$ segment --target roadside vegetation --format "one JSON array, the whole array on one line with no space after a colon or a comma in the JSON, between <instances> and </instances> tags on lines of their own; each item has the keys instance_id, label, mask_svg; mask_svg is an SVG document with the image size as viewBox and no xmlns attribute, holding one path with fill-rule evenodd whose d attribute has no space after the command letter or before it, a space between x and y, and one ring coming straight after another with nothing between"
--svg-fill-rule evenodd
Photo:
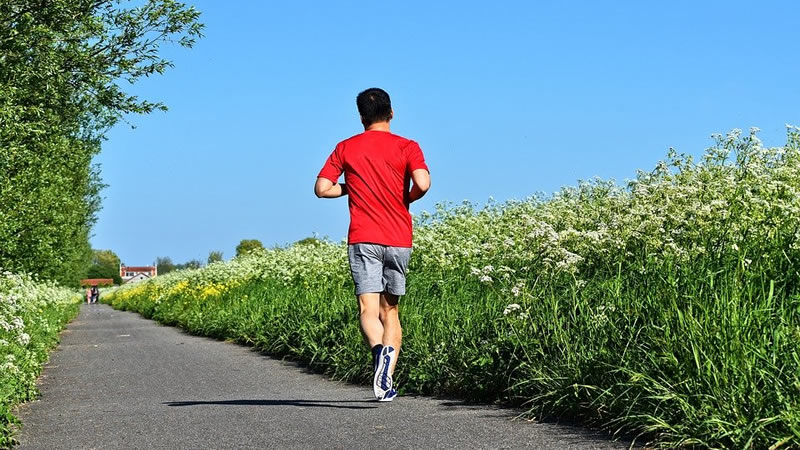
<instances>
[{"instance_id":1,"label":"roadside vegetation","mask_svg":"<svg viewBox=\"0 0 800 450\"><path fill-rule=\"evenodd\" d=\"M11 429L19 424L10 411L12 405L35 397L35 380L63 325L77 313L80 294L58 286L78 287L82 278L114 278L119 282L118 259L111 251L92 251L88 239L101 204L102 183L98 166L93 163L108 130L126 116L167 109L162 103L141 99L127 91L137 80L166 72L173 64L158 52L167 43L190 48L203 33L197 9L172 0L46 0L3 0L0 4L0 448L12 446ZM19 274L37 274L35 278Z\"/></svg>"},{"instance_id":2,"label":"roadside vegetation","mask_svg":"<svg viewBox=\"0 0 800 450\"><path fill-rule=\"evenodd\" d=\"M785 147L764 148L755 133L715 136L716 144L697 161L673 152L651 172L641 172L625 186L595 179L552 195L476 208L467 203L418 215L407 295L400 304L405 336L397 378L404 392L451 396L523 406L532 418L575 418L615 433L627 433L658 447L791 448L800 444L800 178L800 131L790 126ZM357 326L356 311L344 244L316 240L300 245L257 252L195 270L176 272L136 286L124 286L104 298L113 305L199 334L242 342L274 355L287 355L335 378L364 383L370 381L370 365Z\"/></svg>"},{"instance_id":3,"label":"roadside vegetation","mask_svg":"<svg viewBox=\"0 0 800 450\"><path fill-rule=\"evenodd\" d=\"M173 65L159 53L167 43L191 48L202 32L198 10L174 0L50 0L45 2L30 0L3 0L0 4L0 267L13 272L36 273L42 279L51 279L76 288L97 259L90 247L89 236L101 204L102 182L99 169L92 161L99 152L108 130L128 114L145 114L166 108L163 104L138 98L126 91L143 78L163 73Z\"/></svg>"},{"instance_id":4,"label":"roadside vegetation","mask_svg":"<svg viewBox=\"0 0 800 450\"><path fill-rule=\"evenodd\" d=\"M20 425L16 417L12 415L11 410L14 405L33 399L37 395L36 380L42 369L42 365L48 358L48 351L57 344L59 333L67 322L77 314L82 298L76 291L61 287L52 282L37 281L28 276L2 272L0 276L0 448L10 448L14 442L12 435L15 427Z\"/></svg>"}]
</instances>

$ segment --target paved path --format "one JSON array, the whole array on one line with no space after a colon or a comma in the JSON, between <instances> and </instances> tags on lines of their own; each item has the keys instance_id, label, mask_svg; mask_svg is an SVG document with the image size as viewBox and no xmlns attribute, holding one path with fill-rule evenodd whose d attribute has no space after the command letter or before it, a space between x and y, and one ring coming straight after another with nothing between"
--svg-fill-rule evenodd
<instances>
[{"instance_id":1,"label":"paved path","mask_svg":"<svg viewBox=\"0 0 800 450\"><path fill-rule=\"evenodd\" d=\"M21 406L18 411L25 425L19 435L21 449L212 448L508 448L598 449L625 448L624 444L612 442L578 428L513 420L515 412L486 406L478 407L420 397L401 397L388 404L371 401L371 388L330 381L321 376L310 374L292 364L270 358L242 346L189 335L177 329L148 321L133 313L116 311L105 305L84 305L79 317L68 326L42 377L40 400Z\"/></svg>"}]
</instances>

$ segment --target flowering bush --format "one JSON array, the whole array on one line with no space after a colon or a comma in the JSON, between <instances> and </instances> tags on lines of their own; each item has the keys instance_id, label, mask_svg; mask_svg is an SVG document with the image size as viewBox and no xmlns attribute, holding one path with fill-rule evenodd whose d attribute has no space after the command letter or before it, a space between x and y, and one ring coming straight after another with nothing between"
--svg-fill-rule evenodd
<instances>
[{"instance_id":1,"label":"flowering bush","mask_svg":"<svg viewBox=\"0 0 800 450\"><path fill-rule=\"evenodd\" d=\"M52 283L38 282L26 275L4 272L0 273L0 448L9 447L13 442L11 424L19 423L9 410L14 404L32 399L37 393L35 382L43 363L47 358L48 350L54 346L57 341L59 332L67 321L75 315L81 300L80 294Z\"/></svg>"},{"instance_id":2,"label":"flowering bush","mask_svg":"<svg viewBox=\"0 0 800 450\"><path fill-rule=\"evenodd\" d=\"M753 448L800 447L800 215L800 131L790 126L785 147L763 148L754 129L744 137L738 130L718 137L699 161L673 152L651 172L642 172L625 186L602 180L585 181L550 196L477 207L469 203L441 206L416 218L415 247L409 271L408 294L400 304L406 338L397 376L406 392L453 395L525 405L535 417L571 416L613 431L645 436L652 445ZM173 273L105 297L116 307L132 309L163 322L179 325L197 333L237 340L278 355L290 355L334 377L368 382L370 365L361 344L344 243L323 242L267 251L200 269Z\"/></svg>"}]
</instances>

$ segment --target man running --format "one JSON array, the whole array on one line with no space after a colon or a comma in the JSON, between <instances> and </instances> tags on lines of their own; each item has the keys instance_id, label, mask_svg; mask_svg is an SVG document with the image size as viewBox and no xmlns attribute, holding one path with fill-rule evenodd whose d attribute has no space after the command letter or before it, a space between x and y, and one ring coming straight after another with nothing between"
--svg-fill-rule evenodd
<instances>
[{"instance_id":1,"label":"man running","mask_svg":"<svg viewBox=\"0 0 800 450\"><path fill-rule=\"evenodd\" d=\"M389 95L382 89L370 88L357 95L356 103L365 131L338 143L319 174L315 186L315 194L320 198L335 198L348 195L350 222L348 237L348 257L359 305L360 327L365 340L372 350L374 377L373 388L375 396L379 401L392 401L398 393L391 382L401 344L402 332L398 314L398 298L405 294L405 278L412 247L412 220L408 209L409 204L421 198L430 188L430 175L421 150L416 142L390 133L389 121L394 117ZM343 172L345 183L337 183Z\"/></svg>"}]
</instances>

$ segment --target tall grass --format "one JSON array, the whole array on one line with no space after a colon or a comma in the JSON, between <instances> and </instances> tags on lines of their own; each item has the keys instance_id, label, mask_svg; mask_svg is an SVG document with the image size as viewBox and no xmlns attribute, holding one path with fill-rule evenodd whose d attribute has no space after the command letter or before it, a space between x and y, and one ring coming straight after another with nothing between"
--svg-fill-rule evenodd
<instances>
[{"instance_id":1,"label":"tall grass","mask_svg":"<svg viewBox=\"0 0 800 450\"><path fill-rule=\"evenodd\" d=\"M58 341L58 334L67 322L77 314L81 300L81 295L72 290L63 288L49 282L39 282L26 275L0 271L0 335L0 448L10 448L15 442L13 434L20 422L11 412L12 407L19 403L33 399L37 395L36 380L42 369L42 365L47 359L49 350L55 346Z\"/></svg>"},{"instance_id":2,"label":"tall grass","mask_svg":"<svg viewBox=\"0 0 800 450\"><path fill-rule=\"evenodd\" d=\"M790 126L785 147L764 149L754 130L746 137L735 131L719 137L699 162L673 152L651 172L642 172L625 187L597 179L546 197L476 208L469 204L443 206L418 218L407 295L400 304L405 338L396 376L405 392L457 396L484 401L498 400L528 408L530 416L579 419L616 433L631 433L659 447L692 446L714 448L790 448L800 443L800 132ZM370 379L368 355L361 343L344 244L322 242L278 249L197 270L177 272L105 297L107 302L198 333L236 340L277 355L288 355L334 377L363 383Z\"/></svg>"}]
</instances>

